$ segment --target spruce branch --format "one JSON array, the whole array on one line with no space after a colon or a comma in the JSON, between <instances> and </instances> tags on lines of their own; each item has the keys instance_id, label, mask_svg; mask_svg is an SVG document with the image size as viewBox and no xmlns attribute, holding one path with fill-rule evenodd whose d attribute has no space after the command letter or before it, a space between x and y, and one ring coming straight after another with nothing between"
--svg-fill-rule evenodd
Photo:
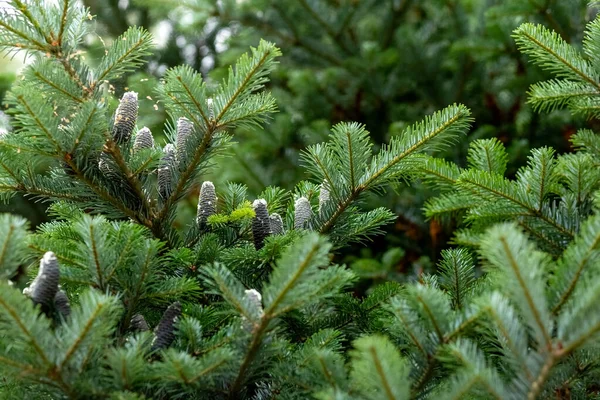
<instances>
[{"instance_id":1,"label":"spruce branch","mask_svg":"<svg viewBox=\"0 0 600 400\"><path fill-rule=\"evenodd\" d=\"M102 59L97 69L97 75L95 80L90 87L93 91L97 86L105 81L110 80L128 72L135 71L135 69L144 63L143 58L149 55L152 44L152 37L149 32L142 28L134 26L130 28L120 36L116 38Z\"/></svg>"},{"instance_id":2,"label":"spruce branch","mask_svg":"<svg viewBox=\"0 0 600 400\"><path fill-rule=\"evenodd\" d=\"M211 108L216 116L212 120L206 116L210 113L206 96L206 90L200 76L185 68L176 69L167 74L165 88L161 92L164 99L169 102L172 112L179 110L184 111L186 116L193 122L196 128L201 130L203 135L191 154L188 154L188 161L179 175L177 183L163 204L154 221L154 230L161 225L171 212L174 205L179 200L197 172L199 167L213 146L217 132L232 128L241 122L236 119L235 123L226 120L235 110L234 104L245 104L252 101L254 92L262 88L268 80L267 76L275 65L275 58L281 53L274 45L262 40L258 47L251 49L252 55L244 54L237 63L235 69L230 69L229 77L222 85L215 95L211 104ZM257 122L263 120L274 109L270 108L250 119Z\"/></svg>"},{"instance_id":3,"label":"spruce branch","mask_svg":"<svg viewBox=\"0 0 600 400\"><path fill-rule=\"evenodd\" d=\"M515 30L513 35L520 50L525 53L531 56L536 64L562 78L578 80L587 83L600 90L600 84L598 81L598 74L592 67L590 63L586 60L570 45L563 40L557 33L542 26L529 23L525 23Z\"/></svg>"},{"instance_id":4,"label":"spruce branch","mask_svg":"<svg viewBox=\"0 0 600 400\"><path fill-rule=\"evenodd\" d=\"M406 167L404 161L411 163L411 158L419 153L435 147L435 142L442 143L453 140L458 133L464 132L469 125L470 119L470 111L462 105L454 105L435 113L423 121L408 128L400 138L394 140L387 146L382 148L379 154L373 158L370 165L358 181L358 185L350 189L348 194L339 198L333 197L337 204L332 213L320 224L319 230L322 234L329 232L333 227L335 223L354 201L364 192L368 190L376 190L385 184L393 182L400 177ZM320 147L313 147L305 156L305 161L318 164L316 160L321 159L321 165L324 165L323 159L317 153ZM336 181L332 179L331 183L333 188ZM325 173L319 173L322 177Z\"/></svg>"},{"instance_id":5,"label":"spruce branch","mask_svg":"<svg viewBox=\"0 0 600 400\"><path fill-rule=\"evenodd\" d=\"M548 257L535 249L522 233L518 230L514 224L504 224L490 229L486 237L482 240L480 252L493 265L500 270L507 281L510 292L521 311L527 318L528 324L536 334L536 338L546 351L551 351L553 347L552 338L550 330L550 316L546 301L546 297L542 277L543 271L548 269Z\"/></svg>"}]
</instances>

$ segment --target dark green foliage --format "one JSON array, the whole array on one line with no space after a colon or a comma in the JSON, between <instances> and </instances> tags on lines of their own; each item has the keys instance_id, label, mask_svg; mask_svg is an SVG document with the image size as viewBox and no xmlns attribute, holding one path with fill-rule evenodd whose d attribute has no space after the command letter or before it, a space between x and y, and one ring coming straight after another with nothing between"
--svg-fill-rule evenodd
<instances>
[{"instance_id":1,"label":"dark green foliage","mask_svg":"<svg viewBox=\"0 0 600 400\"><path fill-rule=\"evenodd\" d=\"M563 153L546 146L531 150L527 164L515 171L511 153L500 139L473 138L462 166L433 154L456 146L474 122L470 109L442 96L426 104L445 103L419 122L397 125L385 144L380 127L373 137L360 122L335 123L328 138L298 154L307 177L292 189L262 185L253 198L243 183L214 184L204 176L215 169L216 155L241 148L228 145L234 137L263 127L276 110L274 97L265 90L281 52L271 42L261 41L227 70L221 82L186 65L169 68L155 86L157 98L169 116L162 145L156 145L149 128L136 129L147 105L128 88L111 118L112 84L122 75L138 71L151 49L151 37L143 28L129 28L95 60L80 56L92 25L81 3L64 0L49 4L11 0L11 11L0 11L0 47L9 51L28 50L32 60L7 96L15 130L0 137L0 191L5 200L18 193L52 202L48 212L52 219L32 232L22 218L0 215L0 397L91 399L351 399L494 398L501 399L590 398L598 392L600 312L600 244L599 189L600 140L593 130L581 130L570 138L575 152ZM236 4L236 15L257 19L292 38L310 57L306 64L316 68L323 59L334 77L358 76L350 88L330 88L348 116L348 97L363 92L370 109L383 108L383 121L401 98L392 93L408 82L394 66L398 57L386 53L403 28L395 28L409 10L435 14L436 2L416 6L408 2L385 2L371 14L363 12L375 3L299 1L286 8L267 1L263 15L252 13L257 3L227 1L201 5L219 14ZM515 31L518 46L557 78L531 87L531 103L541 111L564 106L593 118L599 73L597 21L588 25L582 53L546 28L526 23ZM440 193L426 201L425 216L459 228L437 263L415 258L411 248L390 247L380 259L342 257L352 244L369 241L398 217L387 207L370 207L376 197L403 183L428 184ZM510 10L526 15L540 11L538 5L511 1L490 9L489 14ZM469 2L449 2L456 30L473 23L460 13ZM361 57L375 62L372 75L359 61ZM197 196L196 213L187 211L186 201ZM298 28L278 23L298 17ZM444 65L433 72L455 70ZM435 81L443 88L444 74Z\"/></svg>"}]
</instances>

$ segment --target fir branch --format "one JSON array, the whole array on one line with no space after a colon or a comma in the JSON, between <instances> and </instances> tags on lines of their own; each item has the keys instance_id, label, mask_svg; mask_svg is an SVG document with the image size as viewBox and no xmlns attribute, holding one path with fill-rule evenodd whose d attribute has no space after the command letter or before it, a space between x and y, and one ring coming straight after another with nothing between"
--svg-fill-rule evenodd
<instances>
[{"instance_id":1,"label":"fir branch","mask_svg":"<svg viewBox=\"0 0 600 400\"><path fill-rule=\"evenodd\" d=\"M57 45L57 47L61 47L62 43L63 37L67 23L67 19L68 11L70 7L70 1L72 0L62 0L63 4L62 12L60 20L60 26L58 34L56 39Z\"/></svg>"},{"instance_id":2,"label":"fir branch","mask_svg":"<svg viewBox=\"0 0 600 400\"><path fill-rule=\"evenodd\" d=\"M142 28L136 27L131 27L125 32L114 40L113 44L107 51L100 63L96 80L90 85L90 89L94 91L97 85L103 82L126 72L134 71L134 69L143 63L143 58L150 54L149 50L152 44L152 37L147 31Z\"/></svg>"},{"instance_id":3,"label":"fir branch","mask_svg":"<svg viewBox=\"0 0 600 400\"><path fill-rule=\"evenodd\" d=\"M360 184L353 188L345 198L340 199L335 211L320 225L319 233L327 233L331 230L338 219L355 200L365 191L376 185L386 181L386 174L403 160L427 147L428 142L440 136L462 130L468 125L470 112L464 106L454 105L436 113L422 122L416 124L407 130L400 141L390 144L390 150L380 153L379 157L373 160L372 165L368 170L366 175L360 180ZM395 150L395 154L390 153Z\"/></svg>"},{"instance_id":4,"label":"fir branch","mask_svg":"<svg viewBox=\"0 0 600 400\"><path fill-rule=\"evenodd\" d=\"M596 73L592 70L591 66L573 47L568 44L555 32L551 31L540 25L536 25L529 23L525 23L514 31L514 36L521 51L528 54L534 58L534 62L562 77L569 78L577 78L587 83L600 90L600 84Z\"/></svg>"}]
</instances>

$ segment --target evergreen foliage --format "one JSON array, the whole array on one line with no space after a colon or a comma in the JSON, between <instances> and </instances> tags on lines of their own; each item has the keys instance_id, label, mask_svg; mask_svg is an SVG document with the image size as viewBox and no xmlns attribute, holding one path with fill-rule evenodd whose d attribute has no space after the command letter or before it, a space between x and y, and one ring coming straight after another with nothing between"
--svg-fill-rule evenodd
<instances>
[{"instance_id":1,"label":"evergreen foliage","mask_svg":"<svg viewBox=\"0 0 600 400\"><path fill-rule=\"evenodd\" d=\"M181 201L197 188L219 153L228 149L236 128L261 127L276 110L275 99L265 89L281 51L266 40L240 57L222 82L207 81L189 65L170 68L155 90L170 118L165 128L166 144L155 143L149 128L137 129L138 94L127 90L113 112L111 81L140 67L152 50L151 35L133 26L107 48L99 62L89 64L79 51L85 35L92 31L91 16L79 2L64 0L49 4L11 0L12 9L0 13L0 46L9 53L24 50L34 57L8 95L15 129L0 138L0 189L4 201L18 193L49 202L53 219L32 232L22 218L0 214L0 397L95 399L273 399L338 399L473 398L524 399L594 396L598 389L600 320L598 174L600 139L590 130L582 130L571 139L577 152L558 155L549 147L535 149L514 179L507 178L507 152L496 138L472 141L465 168L430 154L458 142L471 127L471 111L462 104L452 104L403 129L377 150L368 131L360 123L344 122L334 125L327 141L309 146L300 157L310 180L300 181L292 191L269 185L252 201L244 184L230 183L220 188L207 180L201 185L197 212L184 227L175 223ZM369 209L366 199L400 183L420 180L441 192L426 203L425 215L461 224L453 242L459 246L442 252L438 274L422 274L416 282L375 284L364 297L353 295L363 277L334 258L337 251L353 243L368 241L396 217L387 207ZM595 86L599 84L595 49L600 46L597 20L589 25L583 55L546 28L526 24L514 31L519 48L558 78L532 87L530 100L539 111L564 106L595 117ZM328 34L341 52L352 52L352 41L342 27ZM316 24L328 27L308 0L298 3L313 15ZM391 252L383 264L393 264L398 254Z\"/></svg>"}]
</instances>

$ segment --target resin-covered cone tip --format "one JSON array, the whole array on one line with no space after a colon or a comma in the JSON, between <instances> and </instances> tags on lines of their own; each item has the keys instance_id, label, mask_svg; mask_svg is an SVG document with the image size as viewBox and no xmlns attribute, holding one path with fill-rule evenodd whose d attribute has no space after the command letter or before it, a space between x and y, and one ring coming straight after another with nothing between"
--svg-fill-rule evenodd
<instances>
[{"instance_id":1,"label":"resin-covered cone tip","mask_svg":"<svg viewBox=\"0 0 600 400\"><path fill-rule=\"evenodd\" d=\"M54 298L54 307L57 312L63 319L67 319L71 313L71 309L69 300L65 292L60 289L56 294Z\"/></svg>"},{"instance_id":2,"label":"resin-covered cone tip","mask_svg":"<svg viewBox=\"0 0 600 400\"><path fill-rule=\"evenodd\" d=\"M266 201L263 199L258 199L253 202L253 208L255 212L255 216L252 221L253 242L256 250L260 250L264 245L264 241L266 237L271 233L270 224Z\"/></svg>"},{"instance_id":3,"label":"resin-covered cone tip","mask_svg":"<svg viewBox=\"0 0 600 400\"><path fill-rule=\"evenodd\" d=\"M184 163L186 159L187 150L186 148L188 139L193 132L193 125L191 121L184 117L180 117L177 122L177 134L176 141L177 155L177 159L180 164Z\"/></svg>"},{"instance_id":4,"label":"resin-covered cone tip","mask_svg":"<svg viewBox=\"0 0 600 400\"><path fill-rule=\"evenodd\" d=\"M134 130L136 124L138 113L138 93L129 91L131 92L125 92L122 97L115 113L112 134L114 141L120 144L128 142Z\"/></svg>"},{"instance_id":5,"label":"resin-covered cone tip","mask_svg":"<svg viewBox=\"0 0 600 400\"><path fill-rule=\"evenodd\" d=\"M172 170L174 166L175 158L175 149L173 145L169 143L165 146L158 170L157 178L158 190L161 199L166 200L170 196L172 189Z\"/></svg>"},{"instance_id":6,"label":"resin-covered cone tip","mask_svg":"<svg viewBox=\"0 0 600 400\"><path fill-rule=\"evenodd\" d=\"M130 321L130 326L132 330L136 331L140 331L140 332L149 330L149 327L145 319L141 314L138 313L134 315L133 316Z\"/></svg>"},{"instance_id":7,"label":"resin-covered cone tip","mask_svg":"<svg viewBox=\"0 0 600 400\"><path fill-rule=\"evenodd\" d=\"M149 128L144 127L138 131L135 138L133 149L136 152L144 149L154 148L154 139L152 134Z\"/></svg>"},{"instance_id":8,"label":"resin-covered cone tip","mask_svg":"<svg viewBox=\"0 0 600 400\"><path fill-rule=\"evenodd\" d=\"M207 219L212 215L216 213L217 198L216 193L215 187L213 183L209 181L205 181L202 185L200 191L198 204L197 209L197 221L199 225L206 223Z\"/></svg>"},{"instance_id":9,"label":"resin-covered cone tip","mask_svg":"<svg viewBox=\"0 0 600 400\"><path fill-rule=\"evenodd\" d=\"M294 226L295 229L308 229L309 227L310 220L312 216L312 209L310 203L306 197L300 197L295 203Z\"/></svg>"},{"instance_id":10,"label":"resin-covered cone tip","mask_svg":"<svg viewBox=\"0 0 600 400\"><path fill-rule=\"evenodd\" d=\"M152 345L152 351L167 348L174 340L176 336L175 331L176 331L175 324L178 319L181 315L181 305L178 301L169 306L162 316L162 317L154 332L155 336Z\"/></svg>"},{"instance_id":11,"label":"resin-covered cone tip","mask_svg":"<svg viewBox=\"0 0 600 400\"><path fill-rule=\"evenodd\" d=\"M29 287L24 289L23 293L29 296L36 303L48 306L52 305L58 289L60 274L57 258L53 252L46 252L40 262L40 267L36 277Z\"/></svg>"},{"instance_id":12,"label":"resin-covered cone tip","mask_svg":"<svg viewBox=\"0 0 600 400\"><path fill-rule=\"evenodd\" d=\"M279 235L284 233L284 231L283 222L281 217L278 213L274 213L269 216L270 230L272 235Z\"/></svg>"}]
</instances>

